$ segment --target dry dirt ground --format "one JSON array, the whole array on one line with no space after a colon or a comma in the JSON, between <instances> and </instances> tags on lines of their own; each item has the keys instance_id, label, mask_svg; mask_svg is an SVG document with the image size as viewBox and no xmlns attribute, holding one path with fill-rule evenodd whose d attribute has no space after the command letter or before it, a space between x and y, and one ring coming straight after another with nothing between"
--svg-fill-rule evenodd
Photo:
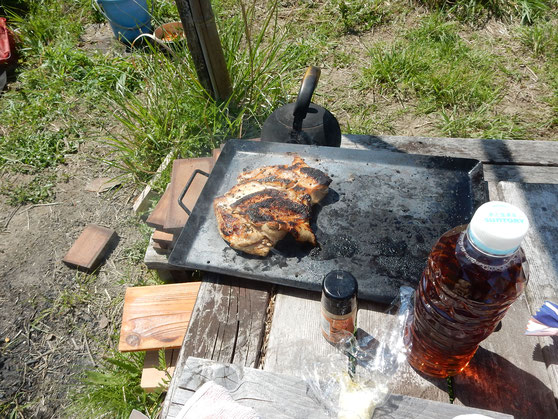
<instances>
[{"instance_id":1,"label":"dry dirt ground","mask_svg":"<svg viewBox=\"0 0 558 419\"><path fill-rule=\"evenodd\" d=\"M81 144L78 152L67 156L66 163L55 169L58 181L53 203L10 207L4 194L0 196L0 401L14 400L13 408L29 403L23 417L49 418L62 416L68 390L75 386L76 379L85 368L92 369L106 351L112 335L118 332L122 308L122 301L126 285L134 285L146 275L141 259L144 240L132 211L133 199L137 192L128 186L100 193L85 191L88 183L97 177L111 177L117 174L95 158L105 152L98 143L91 141ZM90 276L62 264L62 259L84 228L91 223L114 229L119 238L105 262ZM101 47L113 37L110 31L87 41L83 44L100 42ZM25 177L15 178L4 176L0 181L26 182Z\"/></svg>"}]
</instances>

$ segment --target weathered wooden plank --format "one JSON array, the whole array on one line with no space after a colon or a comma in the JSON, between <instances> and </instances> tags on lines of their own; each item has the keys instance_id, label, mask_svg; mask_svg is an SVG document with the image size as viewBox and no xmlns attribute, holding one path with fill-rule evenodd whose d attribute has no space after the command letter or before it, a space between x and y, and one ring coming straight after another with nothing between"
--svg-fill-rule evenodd
<instances>
[{"instance_id":1,"label":"weathered wooden plank","mask_svg":"<svg viewBox=\"0 0 558 419\"><path fill-rule=\"evenodd\" d=\"M471 158L479 160L484 163L501 164L558 166L558 141L499 140L493 139L438 138L422 137L350 135L343 135L341 147L384 150L418 154Z\"/></svg>"},{"instance_id":2,"label":"weathered wooden plank","mask_svg":"<svg viewBox=\"0 0 558 419\"><path fill-rule=\"evenodd\" d=\"M249 366L257 366L269 296L270 285L257 283L238 278L206 273L204 277L202 292L194 310L191 326L186 336L185 356L200 356L218 361L224 361Z\"/></svg>"},{"instance_id":3,"label":"weathered wooden plank","mask_svg":"<svg viewBox=\"0 0 558 419\"><path fill-rule=\"evenodd\" d=\"M279 286L276 295L272 320L264 360L263 369L270 372L299 376L302 371L302 363L306 362L301 355L307 352L312 354L317 358L324 357L335 352L335 348L328 343L322 336L320 328L320 294L312 291Z\"/></svg>"},{"instance_id":4,"label":"weathered wooden plank","mask_svg":"<svg viewBox=\"0 0 558 419\"><path fill-rule=\"evenodd\" d=\"M483 164L484 179L488 182L492 182L496 183L500 181L506 181L522 183L545 183L558 184L558 167L548 166L525 166L499 165Z\"/></svg>"},{"instance_id":5,"label":"weathered wooden plank","mask_svg":"<svg viewBox=\"0 0 558 419\"><path fill-rule=\"evenodd\" d=\"M309 353L317 358L325 357L337 350L322 337L320 326L321 307L320 302L320 293L284 287L279 287L276 298L271 330L265 355L264 370L272 372L300 376L302 369L301 363L307 362L308 358L300 355ZM446 391L447 386L445 380L426 379L417 374L411 367L406 364L401 367L393 383L393 391L403 394L438 401L449 402L449 397ZM357 318L357 325L362 333L372 334L378 325L386 322L388 314L385 313L386 306L369 302L360 302Z\"/></svg>"},{"instance_id":6,"label":"weathered wooden plank","mask_svg":"<svg viewBox=\"0 0 558 419\"><path fill-rule=\"evenodd\" d=\"M166 416L177 385L175 378L181 376L184 370L186 359L190 356L194 356L251 367L257 367L265 328L266 314L269 301L271 285L238 278L234 278L212 273L205 273L204 277L179 356L173 379L170 384L163 408L162 418Z\"/></svg>"},{"instance_id":7,"label":"weathered wooden plank","mask_svg":"<svg viewBox=\"0 0 558 419\"><path fill-rule=\"evenodd\" d=\"M263 418L325 418L330 417L325 409L309 394L307 385L302 379L288 375L272 373L251 368L244 368L234 365L218 363L191 357L186 362L186 369L180 378L177 391L167 418L175 418L182 407L200 386L207 381L213 381L229 390L231 395L239 404L253 408ZM510 416L498 413L464 407L393 394L389 398L385 404L375 410L373 418L406 419L410 417L422 419L439 418L453 418L460 414L485 414L492 418L510 418Z\"/></svg>"},{"instance_id":8,"label":"weathered wooden plank","mask_svg":"<svg viewBox=\"0 0 558 419\"><path fill-rule=\"evenodd\" d=\"M526 291L529 311L521 321L524 329L530 315L534 314L541 307L545 300L558 301L558 186L553 184L521 184L506 182L500 182L498 186L501 195L504 200L523 209L532 224L522 246L528 259L530 279ZM556 340L549 337L542 337L538 338L523 336L522 340L532 351L533 363L546 363L551 384L554 394L558 396L558 348L556 344Z\"/></svg>"}]
</instances>

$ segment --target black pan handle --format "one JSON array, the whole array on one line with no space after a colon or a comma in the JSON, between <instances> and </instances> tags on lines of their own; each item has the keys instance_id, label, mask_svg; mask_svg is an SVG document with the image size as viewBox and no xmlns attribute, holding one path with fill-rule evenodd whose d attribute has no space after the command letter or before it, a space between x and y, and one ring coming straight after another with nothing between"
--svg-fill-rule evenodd
<instances>
[{"instance_id":1,"label":"black pan handle","mask_svg":"<svg viewBox=\"0 0 558 419\"><path fill-rule=\"evenodd\" d=\"M181 208L190 216L191 214L191 210L187 208L185 204L182 201L192 183L194 179L197 174L201 174L209 178L209 174L205 172L200 169L195 169L186 185L182 191L178 199L178 203Z\"/></svg>"},{"instance_id":2,"label":"black pan handle","mask_svg":"<svg viewBox=\"0 0 558 419\"><path fill-rule=\"evenodd\" d=\"M293 123L293 129L296 131L301 131L302 127L302 123L307 114L313 93L316 87L322 70L318 67L310 66L307 70L303 78L300 90L296 100L293 114L294 118Z\"/></svg>"}]
</instances>

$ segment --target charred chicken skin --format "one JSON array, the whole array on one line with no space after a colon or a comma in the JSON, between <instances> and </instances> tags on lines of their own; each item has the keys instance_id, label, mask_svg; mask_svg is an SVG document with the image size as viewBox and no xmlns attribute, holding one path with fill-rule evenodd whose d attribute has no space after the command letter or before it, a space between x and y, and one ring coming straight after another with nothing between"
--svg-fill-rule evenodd
<instances>
[{"instance_id":1,"label":"charred chicken skin","mask_svg":"<svg viewBox=\"0 0 558 419\"><path fill-rule=\"evenodd\" d=\"M237 184L224 195L216 198L213 203L219 231L224 240L235 249L259 256L266 256L274 245L289 233L298 241L316 245L316 238L310 227L311 206L321 201L327 194L331 180L328 175L321 171L308 166L298 155L290 165L267 166L239 174Z\"/></svg>"}]
</instances>

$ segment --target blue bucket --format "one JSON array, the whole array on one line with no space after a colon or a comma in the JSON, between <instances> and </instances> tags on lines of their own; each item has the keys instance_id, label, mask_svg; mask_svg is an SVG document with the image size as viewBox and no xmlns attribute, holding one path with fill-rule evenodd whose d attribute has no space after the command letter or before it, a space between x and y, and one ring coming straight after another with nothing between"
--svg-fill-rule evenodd
<instances>
[{"instance_id":1,"label":"blue bucket","mask_svg":"<svg viewBox=\"0 0 558 419\"><path fill-rule=\"evenodd\" d=\"M122 42L130 45L139 35L152 32L151 19L151 14L148 9L147 4L147 0L95 0L100 12L106 17L110 24L116 38Z\"/></svg>"}]
</instances>

